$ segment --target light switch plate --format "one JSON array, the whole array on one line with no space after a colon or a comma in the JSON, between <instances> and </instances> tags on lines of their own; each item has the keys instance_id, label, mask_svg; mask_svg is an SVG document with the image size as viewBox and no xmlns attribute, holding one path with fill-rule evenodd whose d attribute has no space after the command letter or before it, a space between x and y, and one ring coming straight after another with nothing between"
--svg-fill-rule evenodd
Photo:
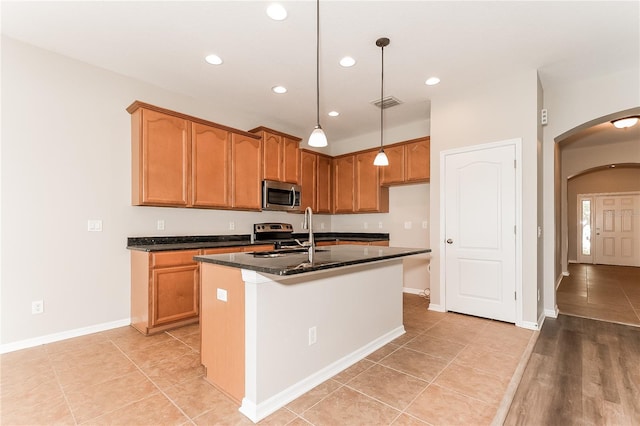
<instances>
[{"instance_id":1,"label":"light switch plate","mask_svg":"<svg viewBox=\"0 0 640 426\"><path fill-rule=\"evenodd\" d=\"M102 220L88 220L88 231L93 232L101 232L102 230Z\"/></svg>"},{"instance_id":2,"label":"light switch plate","mask_svg":"<svg viewBox=\"0 0 640 426\"><path fill-rule=\"evenodd\" d=\"M412 228L412 222L410 221L405 221L404 224L404 229L408 229L407 230Z\"/></svg>"},{"instance_id":3,"label":"light switch plate","mask_svg":"<svg viewBox=\"0 0 640 426\"><path fill-rule=\"evenodd\" d=\"M227 302L227 290L223 289L217 288L217 299L221 301Z\"/></svg>"}]
</instances>

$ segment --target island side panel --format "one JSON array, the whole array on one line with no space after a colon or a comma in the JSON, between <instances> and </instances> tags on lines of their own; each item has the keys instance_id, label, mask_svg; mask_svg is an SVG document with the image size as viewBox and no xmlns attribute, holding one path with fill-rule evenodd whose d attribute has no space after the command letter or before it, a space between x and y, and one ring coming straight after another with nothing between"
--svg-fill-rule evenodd
<instances>
[{"instance_id":1,"label":"island side panel","mask_svg":"<svg viewBox=\"0 0 640 426\"><path fill-rule=\"evenodd\" d=\"M245 378L245 326L244 322L245 310L245 291L240 269L227 267L206 263L201 263L201 347L201 361L206 369L206 379L240 405L245 392L244 382ZM227 302L218 299L218 289L226 291Z\"/></svg>"},{"instance_id":2,"label":"island side panel","mask_svg":"<svg viewBox=\"0 0 640 426\"><path fill-rule=\"evenodd\" d=\"M247 337L255 333L255 342L247 341L247 351L255 350L255 382L248 380L247 385L256 389L247 388L245 397L259 407L271 398L286 398L287 389L301 384L320 371L346 359L351 359L351 355L388 334L403 328L402 313L402 260L398 259L324 271L314 274L286 277L267 275L258 283L247 283L247 291L256 292L255 303L247 314L256 318L245 326L257 328L252 332L247 329ZM309 330L312 326L316 328L316 343L309 345ZM248 369L247 379L252 379Z\"/></svg>"},{"instance_id":3,"label":"island side panel","mask_svg":"<svg viewBox=\"0 0 640 426\"><path fill-rule=\"evenodd\" d=\"M150 299L148 295L150 290L149 263L149 253L145 252L132 250L130 253L131 267L131 325L144 334L148 334L149 318L149 310Z\"/></svg>"}]
</instances>

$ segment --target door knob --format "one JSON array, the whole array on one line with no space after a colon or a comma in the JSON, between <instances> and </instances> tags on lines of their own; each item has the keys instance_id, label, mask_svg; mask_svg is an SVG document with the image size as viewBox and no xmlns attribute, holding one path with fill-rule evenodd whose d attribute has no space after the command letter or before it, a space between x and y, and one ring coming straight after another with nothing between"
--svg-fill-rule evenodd
<instances>
[{"instance_id":1,"label":"door knob","mask_svg":"<svg viewBox=\"0 0 640 426\"><path fill-rule=\"evenodd\" d=\"M446 240L447 245L448 244L452 244L453 242L453 240L449 238L449 239Z\"/></svg>"}]
</instances>

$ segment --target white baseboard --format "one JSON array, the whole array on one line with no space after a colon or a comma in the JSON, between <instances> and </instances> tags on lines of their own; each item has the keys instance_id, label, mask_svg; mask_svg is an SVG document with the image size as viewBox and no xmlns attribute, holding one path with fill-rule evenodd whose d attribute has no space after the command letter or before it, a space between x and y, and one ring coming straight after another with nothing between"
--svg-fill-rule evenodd
<instances>
[{"instance_id":1,"label":"white baseboard","mask_svg":"<svg viewBox=\"0 0 640 426\"><path fill-rule=\"evenodd\" d=\"M555 318L559 317L558 316L559 311L557 306L557 304L553 310L547 309L546 308L544 312L546 317Z\"/></svg>"},{"instance_id":2,"label":"white baseboard","mask_svg":"<svg viewBox=\"0 0 640 426\"><path fill-rule=\"evenodd\" d=\"M405 287L403 287L403 293L413 294L422 296L425 295L429 295L430 293L430 289L420 289Z\"/></svg>"},{"instance_id":3,"label":"white baseboard","mask_svg":"<svg viewBox=\"0 0 640 426\"><path fill-rule=\"evenodd\" d=\"M540 329L540 323L536 323L529 321L519 321L521 322L516 322L516 326L523 328L532 330L537 331Z\"/></svg>"},{"instance_id":4,"label":"white baseboard","mask_svg":"<svg viewBox=\"0 0 640 426\"><path fill-rule=\"evenodd\" d=\"M119 320L76 329L37 337L0 345L0 354L6 353L37 346L86 335L111 329L130 325L131 321L129 318Z\"/></svg>"},{"instance_id":5,"label":"white baseboard","mask_svg":"<svg viewBox=\"0 0 640 426\"><path fill-rule=\"evenodd\" d=\"M562 275L558 277L555 285L555 290L557 291L558 288L561 283L562 280L564 276Z\"/></svg>"},{"instance_id":6,"label":"white baseboard","mask_svg":"<svg viewBox=\"0 0 640 426\"><path fill-rule=\"evenodd\" d=\"M331 364L317 372L300 381L262 402L258 404L244 397L239 411L255 423L266 417L300 396L314 388L382 347L405 333L404 326L400 326Z\"/></svg>"},{"instance_id":7,"label":"white baseboard","mask_svg":"<svg viewBox=\"0 0 640 426\"><path fill-rule=\"evenodd\" d=\"M446 312L446 310L442 306L438 304L430 303L428 309L429 310L435 311L438 312Z\"/></svg>"},{"instance_id":8,"label":"white baseboard","mask_svg":"<svg viewBox=\"0 0 640 426\"><path fill-rule=\"evenodd\" d=\"M564 276L570 276L570 272L568 271L563 271L562 274Z\"/></svg>"}]
</instances>

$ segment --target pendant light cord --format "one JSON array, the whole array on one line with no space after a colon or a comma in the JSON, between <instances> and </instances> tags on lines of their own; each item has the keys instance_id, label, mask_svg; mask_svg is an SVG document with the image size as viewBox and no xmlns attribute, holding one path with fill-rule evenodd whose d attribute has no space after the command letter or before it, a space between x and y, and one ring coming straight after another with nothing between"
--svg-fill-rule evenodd
<instances>
[{"instance_id":1,"label":"pendant light cord","mask_svg":"<svg viewBox=\"0 0 640 426\"><path fill-rule=\"evenodd\" d=\"M319 112L319 95L320 91L319 78L319 0L317 0L316 15L316 78L316 89L317 109L316 107L317 115L317 126L320 127Z\"/></svg>"},{"instance_id":2,"label":"pendant light cord","mask_svg":"<svg viewBox=\"0 0 640 426\"><path fill-rule=\"evenodd\" d=\"M384 88L384 44L381 47L381 53L382 51L381 58L381 92L380 103L381 101L380 108L380 139L381 151L383 148L383 118L384 102L383 98Z\"/></svg>"}]
</instances>

